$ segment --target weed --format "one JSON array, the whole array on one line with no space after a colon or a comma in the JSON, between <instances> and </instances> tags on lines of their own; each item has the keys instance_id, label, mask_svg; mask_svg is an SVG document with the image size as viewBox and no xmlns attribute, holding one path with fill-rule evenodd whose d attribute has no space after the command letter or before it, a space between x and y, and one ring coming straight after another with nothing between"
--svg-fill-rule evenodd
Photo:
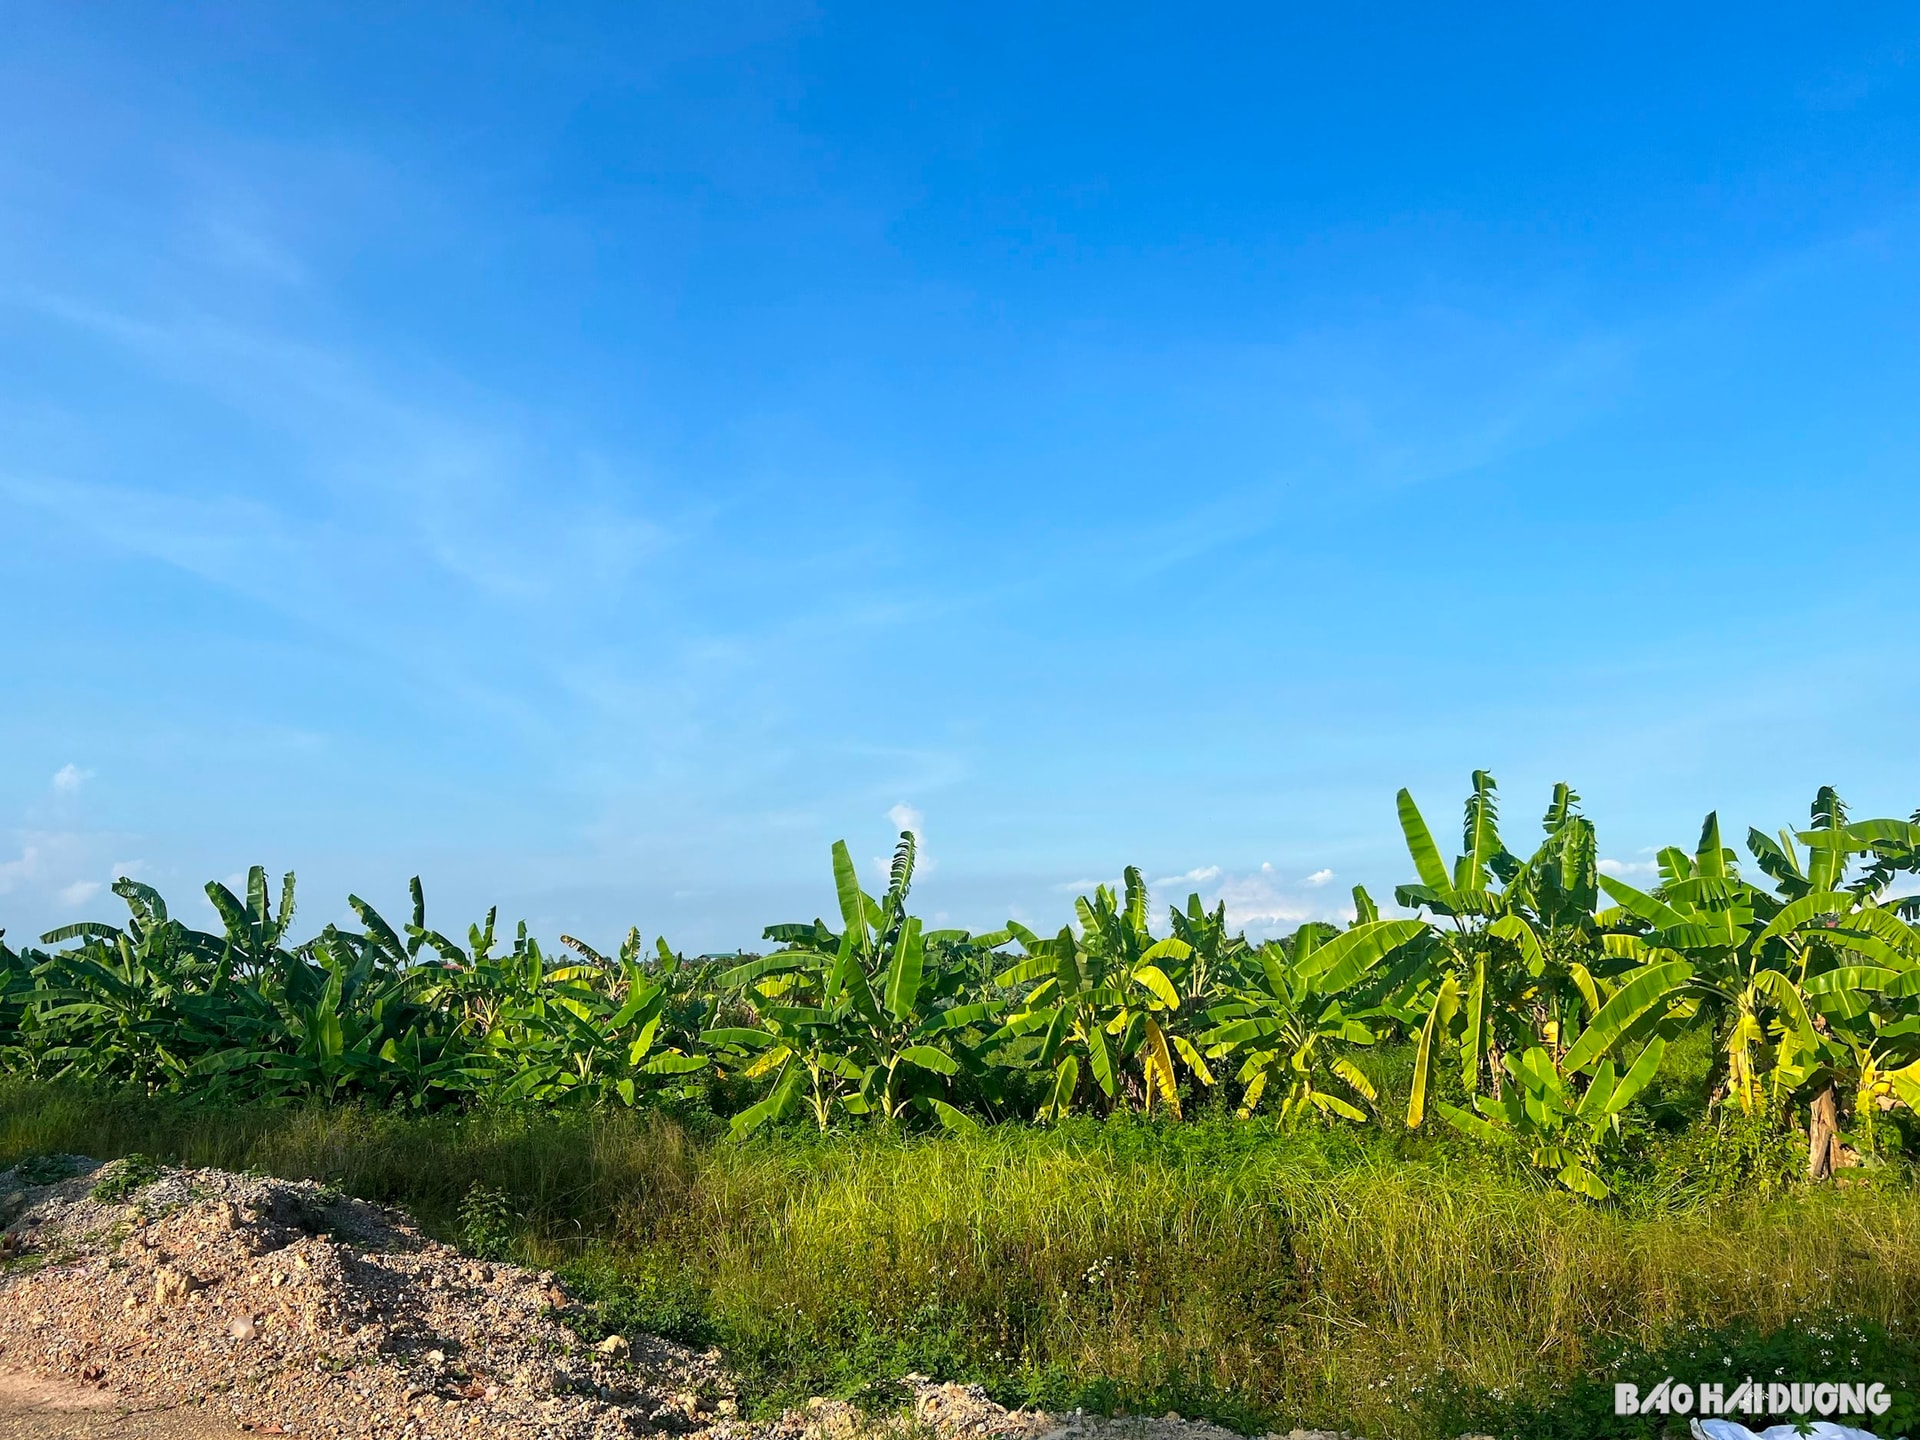
<instances>
[{"instance_id":1,"label":"weed","mask_svg":"<svg viewBox=\"0 0 1920 1440\"><path fill-rule=\"evenodd\" d=\"M160 1162L147 1155L137 1152L128 1155L108 1167L102 1179L94 1185L90 1193L94 1200L107 1204L118 1204L126 1202L138 1191L158 1179L162 1168Z\"/></svg>"},{"instance_id":2,"label":"weed","mask_svg":"<svg viewBox=\"0 0 1920 1440\"><path fill-rule=\"evenodd\" d=\"M521 1223L508 1197L503 1191L475 1182L469 1189L459 1211L460 1236L465 1249L478 1256L498 1261L508 1258Z\"/></svg>"},{"instance_id":3,"label":"weed","mask_svg":"<svg viewBox=\"0 0 1920 1440\"><path fill-rule=\"evenodd\" d=\"M563 1265L557 1273L584 1310L570 1323L584 1338L596 1341L611 1335L655 1334L693 1345L711 1344L716 1337L707 1292L682 1266L645 1254L633 1257L617 1256L603 1250Z\"/></svg>"}]
</instances>

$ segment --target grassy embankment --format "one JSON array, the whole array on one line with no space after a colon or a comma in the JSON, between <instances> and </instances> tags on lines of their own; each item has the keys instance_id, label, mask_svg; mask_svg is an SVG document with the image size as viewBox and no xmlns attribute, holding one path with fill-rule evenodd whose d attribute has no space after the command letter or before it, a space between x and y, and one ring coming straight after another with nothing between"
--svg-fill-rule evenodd
<instances>
[{"instance_id":1,"label":"grassy embankment","mask_svg":"<svg viewBox=\"0 0 1920 1440\"><path fill-rule=\"evenodd\" d=\"M764 1406L816 1390L879 1393L909 1369L984 1382L1006 1401L1208 1414L1248 1429L1324 1423L1377 1438L1449 1436L1475 1426L1539 1437L1647 1433L1598 1413L1609 1398L1595 1380L1682 1374L1698 1353L1740 1367L1854 1368L1920 1388L1912 1320L1920 1313L1920 1198L1905 1180L1682 1201L1658 1194L1598 1207L1477 1154L1355 1131L1279 1133L1262 1124L1125 1122L988 1130L980 1135L776 1137L735 1145L658 1114L404 1116L347 1109L198 1109L177 1101L0 1084L0 1165L28 1152L147 1153L176 1162L320 1178L367 1198L406 1204L436 1232L566 1270L616 1327L646 1326L724 1345ZM474 1202L475 1186L499 1192L505 1208Z\"/></svg>"}]
</instances>

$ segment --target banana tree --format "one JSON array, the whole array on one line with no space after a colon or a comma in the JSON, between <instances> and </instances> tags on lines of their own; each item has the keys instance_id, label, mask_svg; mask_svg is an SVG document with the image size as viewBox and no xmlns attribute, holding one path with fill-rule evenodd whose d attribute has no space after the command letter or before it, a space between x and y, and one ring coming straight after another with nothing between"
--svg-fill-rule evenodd
<instances>
[{"instance_id":1,"label":"banana tree","mask_svg":"<svg viewBox=\"0 0 1920 1440\"><path fill-rule=\"evenodd\" d=\"M1567 1188L1597 1200L1611 1193L1599 1174L1619 1137L1622 1113L1656 1075L1667 1043L1663 1036L1649 1037L1623 1075L1617 1072L1611 1059L1599 1061L1590 1075L1581 1075L1556 1062L1547 1048L1536 1046L1502 1060L1512 1082L1501 1097L1474 1096L1471 1110L1439 1101L1442 1116L1461 1133L1492 1143L1513 1142L1525 1147L1531 1164L1555 1176Z\"/></svg>"},{"instance_id":2,"label":"banana tree","mask_svg":"<svg viewBox=\"0 0 1920 1440\"><path fill-rule=\"evenodd\" d=\"M1532 983L1522 985L1515 999L1525 1009L1536 1039L1556 1058L1565 1052L1571 1029L1594 1016L1595 966L1607 973L1595 915L1599 893L1598 847L1595 826L1579 812L1579 798L1566 783L1558 783L1542 820L1544 837L1538 849L1511 875L1503 895L1505 913L1488 927L1497 946L1511 948Z\"/></svg>"},{"instance_id":3,"label":"banana tree","mask_svg":"<svg viewBox=\"0 0 1920 1440\"><path fill-rule=\"evenodd\" d=\"M1123 902L1105 884L1075 901L1083 931L1078 937L1067 927L1048 941L1018 930L1027 957L995 978L1000 987L1031 986L992 1041L1013 1064L1031 1064L1048 1076L1040 1119L1064 1118L1079 1103L1083 1072L1108 1106L1125 1106L1128 1068L1138 1061L1144 1105L1150 1113L1157 1097L1177 1118L1181 1113L1175 1057L1204 1085L1214 1084L1212 1073L1190 1038L1174 1029L1183 1017L1183 998L1161 963L1186 964L1193 956L1192 946L1175 935L1156 940L1149 929L1147 888L1136 866L1125 870Z\"/></svg>"},{"instance_id":4,"label":"banana tree","mask_svg":"<svg viewBox=\"0 0 1920 1440\"><path fill-rule=\"evenodd\" d=\"M1860 1153L1873 1154L1879 1150L1878 1119L1881 1110L1899 1103L1920 1110L1920 1014L1915 1014L1915 999L1920 996L1920 937L1901 952L1902 966L1868 965L1838 967L1810 977L1804 987L1818 1034L1818 1056L1835 1083L1846 1085L1852 1094L1852 1127L1840 1132L1837 1115L1831 1118L1832 1133L1825 1154L1816 1148L1821 1137L1810 1131L1809 1174L1814 1179L1830 1173L1842 1143L1851 1143Z\"/></svg>"},{"instance_id":5,"label":"banana tree","mask_svg":"<svg viewBox=\"0 0 1920 1440\"><path fill-rule=\"evenodd\" d=\"M1800 991L1776 963L1780 950L1755 942L1780 907L1775 899L1739 877L1735 855L1723 845L1717 814L1708 814L1692 857L1673 846L1659 852L1662 883L1649 894L1616 877L1603 875L1599 883L1618 908L1599 914L1607 954L1636 966L1628 990L1639 1009L1629 1015L1626 1001L1616 996L1585 1036L1587 1051L1602 1055L1618 1044L1642 1015L1690 996L1705 1007L1718 1032L1718 1067L1744 1112L1754 1110L1774 1077L1775 1062L1790 1059L1795 1048L1810 1049L1812 1032Z\"/></svg>"},{"instance_id":6,"label":"banana tree","mask_svg":"<svg viewBox=\"0 0 1920 1440\"><path fill-rule=\"evenodd\" d=\"M767 935L788 947L729 970L720 983L747 991L757 1024L707 1030L703 1042L744 1061L743 1075L750 1079L771 1077L771 1092L732 1120L733 1133L743 1136L805 1103L823 1130L837 1111L893 1122L915 1112L932 1116L950 1129L971 1129L975 1123L948 1098L956 1078L985 1072L979 1041L999 1012L997 1001L967 1001L962 992L978 953L1006 940L1002 935L974 938L961 931L928 932L906 910L917 848L911 833L902 833L890 868L888 892L878 900L863 891L845 842L833 846L833 868L843 927L836 935L824 922L768 927Z\"/></svg>"},{"instance_id":7,"label":"banana tree","mask_svg":"<svg viewBox=\"0 0 1920 1440\"><path fill-rule=\"evenodd\" d=\"M1911 1065L1914 1048L1904 1004L1920 980L1912 973L1920 957L1914 929L1880 899L1894 873L1915 867L1917 831L1912 822L1885 820L1850 823L1843 803L1831 787L1823 787L1814 798L1810 829L1775 841L1754 833L1748 842L1785 903L1755 942L1785 951L1775 958L1803 994L1812 1015L1813 1040L1795 1067L1809 1088L1809 1178L1825 1178L1845 1154L1838 1102L1839 1085L1852 1087L1858 1139L1870 1151L1875 1143L1876 1103L1899 1096L1894 1077ZM1857 878L1848 878L1855 858L1872 857Z\"/></svg>"},{"instance_id":8,"label":"banana tree","mask_svg":"<svg viewBox=\"0 0 1920 1440\"><path fill-rule=\"evenodd\" d=\"M0 930L0 1067L11 1073L29 1073L38 1078L33 1045L27 1039L30 1010L29 997L34 988L33 961L5 944L4 930Z\"/></svg>"},{"instance_id":9,"label":"banana tree","mask_svg":"<svg viewBox=\"0 0 1920 1440\"><path fill-rule=\"evenodd\" d=\"M244 988L233 982L234 952L215 937L172 920L158 892L125 876L112 887L131 912L124 928L88 921L61 927L41 936L44 945L78 940L78 947L48 955L40 951L23 1004L23 1018L47 1042L38 1059L55 1074L89 1078L126 1078L149 1088L182 1084L202 1057L222 1044L229 995Z\"/></svg>"},{"instance_id":10,"label":"banana tree","mask_svg":"<svg viewBox=\"0 0 1920 1440\"><path fill-rule=\"evenodd\" d=\"M1592 912L1597 874L1597 847L1591 823L1578 811L1578 798L1566 784L1557 785L1542 821L1545 839L1524 863L1508 850L1499 833L1496 782L1486 771L1475 771L1464 815L1462 851L1449 871L1410 792L1398 792L1398 818L1420 882L1395 888L1396 903L1435 918L1436 962L1394 1005L1400 1013L1417 1012L1415 1067L1406 1120L1411 1129L1422 1124L1435 1070L1448 1044L1457 1050L1463 1089L1471 1096L1487 1084L1498 1099L1510 1072L1505 1055L1538 1045L1558 1054L1569 1026L1590 1013L1595 986L1589 963L1598 956Z\"/></svg>"},{"instance_id":11,"label":"banana tree","mask_svg":"<svg viewBox=\"0 0 1920 1440\"><path fill-rule=\"evenodd\" d=\"M246 883L247 898L244 904L221 882L209 882L204 889L225 927L225 945L232 951L234 972L246 978L260 974L274 963L295 913L295 877L292 871L283 876L278 913L270 903L265 867L251 866Z\"/></svg>"},{"instance_id":12,"label":"banana tree","mask_svg":"<svg viewBox=\"0 0 1920 1440\"><path fill-rule=\"evenodd\" d=\"M209 1039L187 1026L176 999L198 979L194 958L166 944L161 931L136 937L120 931L110 936L89 936L83 946L45 959L36 967L27 1004L51 1041L40 1057L53 1078L121 1078L149 1090L182 1083Z\"/></svg>"},{"instance_id":13,"label":"banana tree","mask_svg":"<svg viewBox=\"0 0 1920 1440\"><path fill-rule=\"evenodd\" d=\"M1377 1100L1374 1086L1342 1049L1373 1044L1377 1034L1369 1023L1382 1013L1367 1001L1365 982L1389 955L1424 938L1429 928L1420 920L1363 922L1321 945L1318 926L1302 927L1289 951L1272 942L1256 952L1264 978L1259 986L1236 991L1230 999L1206 1012L1212 1027L1198 1038L1208 1060L1240 1059L1236 1080L1242 1085L1241 1116L1252 1115L1269 1089L1281 1091L1280 1114L1287 1122L1313 1111L1362 1122Z\"/></svg>"},{"instance_id":14,"label":"banana tree","mask_svg":"<svg viewBox=\"0 0 1920 1440\"><path fill-rule=\"evenodd\" d=\"M1617 932L1606 937L1609 950L1647 961L1668 961L1672 998L1690 994L1705 1006L1717 1031L1718 1072L1744 1112L1753 1112L1763 1101L1783 1106L1799 1091L1811 1091L1809 1174L1827 1175L1839 1146L1835 1081L1850 1070L1878 1085L1884 1069L1874 1045L1860 1051L1851 994L1890 984L1916 961L1913 931L1894 911L1878 904L1875 887L1845 886L1852 858L1873 852L1872 832L1889 821L1852 827L1836 794L1824 787L1813 802L1811 829L1774 838L1750 831L1749 848L1778 887L1773 895L1739 878L1733 853L1721 844L1717 816L1708 815L1694 856L1670 849L1661 853L1663 884L1648 895L1610 876L1600 882L1621 910L1601 919ZM1848 1025L1854 1044L1833 1035L1836 1020Z\"/></svg>"},{"instance_id":15,"label":"banana tree","mask_svg":"<svg viewBox=\"0 0 1920 1440\"><path fill-rule=\"evenodd\" d=\"M1197 893L1191 893L1184 908L1170 906L1168 915L1172 936L1186 945L1186 955L1166 954L1159 963L1181 998L1183 1012L1190 1015L1205 1007L1220 992L1242 983L1256 983L1262 970L1244 934L1229 930L1224 899L1208 910Z\"/></svg>"},{"instance_id":16,"label":"banana tree","mask_svg":"<svg viewBox=\"0 0 1920 1440\"><path fill-rule=\"evenodd\" d=\"M1920 811L1915 811L1908 820L1874 820L1848 825L1848 833L1863 844L1873 857L1852 886L1865 894L1883 897L1900 874L1920 875ZM1911 922L1920 922L1920 893L1913 893L1888 901L1901 917Z\"/></svg>"},{"instance_id":17,"label":"banana tree","mask_svg":"<svg viewBox=\"0 0 1920 1440\"><path fill-rule=\"evenodd\" d=\"M641 966L639 936L631 934L619 960L612 963L587 948L585 963L551 963L522 927L510 954L491 956L491 923L479 930L477 950L468 968L448 967L440 984L449 995L457 995L473 1022L470 1057L461 1070L469 1085L501 1099L592 1102L614 1096L632 1106L645 1088L672 1083L705 1067L708 1059L663 1040L667 988Z\"/></svg>"}]
</instances>

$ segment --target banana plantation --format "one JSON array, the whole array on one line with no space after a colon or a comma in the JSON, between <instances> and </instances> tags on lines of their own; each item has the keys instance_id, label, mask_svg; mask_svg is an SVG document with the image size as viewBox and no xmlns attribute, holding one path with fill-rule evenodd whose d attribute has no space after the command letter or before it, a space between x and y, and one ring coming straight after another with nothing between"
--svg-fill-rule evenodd
<instances>
[{"instance_id":1,"label":"banana plantation","mask_svg":"<svg viewBox=\"0 0 1920 1440\"><path fill-rule=\"evenodd\" d=\"M973 1127L1133 1109L1173 1122L1206 1108L1286 1125L1377 1126L1443 1133L1506 1148L1554 1182L1598 1200L1643 1127L1634 1120L1679 1045L1710 1055L1696 1108L1804 1132L1809 1176L1900 1152L1920 1095L1920 897L1896 898L1920 866L1920 818L1853 820L1831 789L1818 792L1805 828L1747 835L1740 855L1709 814L1694 845L1660 851L1658 884L1641 890L1600 869L1595 831L1569 787L1556 787L1534 838L1511 849L1500 831L1493 777L1474 774L1458 854L1449 864L1410 794L1397 797L1412 875L1387 912L1359 888L1348 927L1309 923L1287 938L1254 945L1196 897L1156 917L1138 871L1075 902L1077 923L1045 936L1014 923L991 934L928 928L909 909L915 842L902 835L884 895L866 893L845 844L832 847L838 918L767 926L765 955L687 958L633 931L612 955L565 935L551 954L522 927L503 937L491 913L459 940L429 926L420 881L401 925L352 896L359 929L332 925L295 943L293 876L274 893L256 867L242 897L211 883L218 934L174 920L160 894L131 878L116 883L126 919L68 925L17 951L0 940L0 1068L17 1077L85 1081L235 1100L352 1101L415 1110L474 1105L670 1106L710 1108L739 1136L776 1125Z\"/></svg>"}]
</instances>

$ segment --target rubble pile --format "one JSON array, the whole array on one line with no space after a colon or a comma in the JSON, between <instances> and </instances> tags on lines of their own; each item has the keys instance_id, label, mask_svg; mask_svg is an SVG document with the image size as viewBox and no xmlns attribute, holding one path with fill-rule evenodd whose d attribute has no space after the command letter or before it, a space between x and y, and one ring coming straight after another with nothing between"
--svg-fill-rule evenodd
<instances>
[{"instance_id":1,"label":"rubble pile","mask_svg":"<svg viewBox=\"0 0 1920 1440\"><path fill-rule=\"evenodd\" d=\"M167 1170L118 1199L112 1169L77 1160L73 1176L40 1186L22 1184L17 1172L0 1172L0 1199L13 1258L0 1272L0 1362L93 1385L138 1402L205 1404L263 1431L310 1436L508 1436L564 1440L692 1431L719 1417L730 1388L718 1356L642 1335L599 1349L583 1344L565 1324L569 1298L550 1274L476 1261L423 1236L397 1213L338 1195L319 1185L204 1170Z\"/></svg>"}]
</instances>

